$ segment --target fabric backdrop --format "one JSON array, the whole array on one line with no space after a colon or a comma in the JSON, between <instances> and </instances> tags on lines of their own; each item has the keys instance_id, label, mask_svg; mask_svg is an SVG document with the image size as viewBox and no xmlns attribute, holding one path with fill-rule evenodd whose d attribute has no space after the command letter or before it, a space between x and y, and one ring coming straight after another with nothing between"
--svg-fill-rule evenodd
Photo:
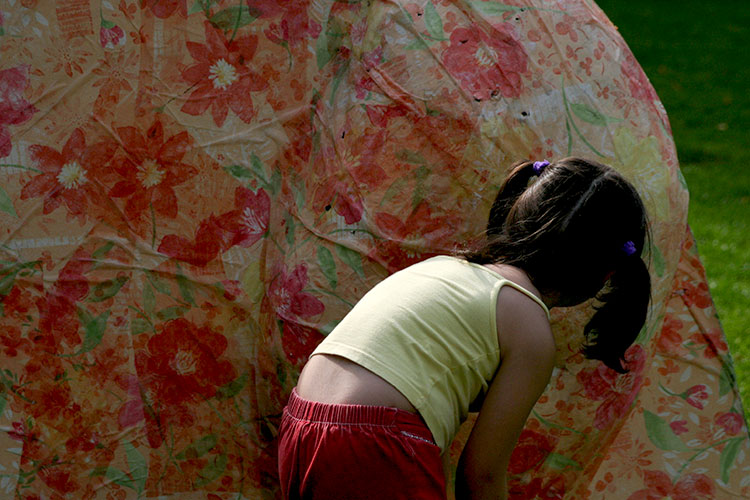
<instances>
[{"instance_id":1,"label":"fabric backdrop","mask_svg":"<svg viewBox=\"0 0 750 500\"><path fill-rule=\"evenodd\" d=\"M480 235L492 200L512 161L582 155L610 164L636 185L646 200L654 239L648 253L654 286L648 323L627 355L630 371L622 376L578 354L589 307L555 312L558 368L523 432L510 465L512 498L702 499L750 497L750 443L730 357L686 219L688 200L665 110L618 31L591 0L426 1L118 0L0 0L0 497L30 499L87 498L279 499L275 468L275 442L281 411L309 352L366 291L390 273L433 254L450 251ZM451 449L458 457L461 439Z\"/></svg>"}]
</instances>

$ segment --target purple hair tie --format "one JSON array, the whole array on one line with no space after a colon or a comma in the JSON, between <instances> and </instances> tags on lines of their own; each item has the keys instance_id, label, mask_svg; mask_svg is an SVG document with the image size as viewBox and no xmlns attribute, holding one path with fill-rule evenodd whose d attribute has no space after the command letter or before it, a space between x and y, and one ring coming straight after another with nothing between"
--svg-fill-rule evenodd
<instances>
[{"instance_id":1,"label":"purple hair tie","mask_svg":"<svg viewBox=\"0 0 750 500\"><path fill-rule=\"evenodd\" d=\"M633 241L629 240L623 244L622 250L627 256L631 256L634 255L637 251L637 249Z\"/></svg>"},{"instance_id":2,"label":"purple hair tie","mask_svg":"<svg viewBox=\"0 0 750 500\"><path fill-rule=\"evenodd\" d=\"M546 160L542 160L544 161L535 161L533 165L533 170L536 175L540 175L546 166L550 165L550 162Z\"/></svg>"}]
</instances>

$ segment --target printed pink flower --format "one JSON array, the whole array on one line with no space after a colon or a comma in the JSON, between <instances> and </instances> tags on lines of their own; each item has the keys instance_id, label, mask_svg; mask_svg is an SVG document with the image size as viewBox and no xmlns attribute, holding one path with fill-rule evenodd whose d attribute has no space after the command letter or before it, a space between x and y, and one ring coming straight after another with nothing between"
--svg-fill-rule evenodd
<instances>
[{"instance_id":1,"label":"printed pink flower","mask_svg":"<svg viewBox=\"0 0 750 500\"><path fill-rule=\"evenodd\" d=\"M179 14L183 17L187 16L186 0L142 0L140 3L142 8L149 8L157 18L161 18L162 19L170 17L175 11L179 11Z\"/></svg>"},{"instance_id":2,"label":"printed pink flower","mask_svg":"<svg viewBox=\"0 0 750 500\"><path fill-rule=\"evenodd\" d=\"M728 347L723 334L720 330L706 332L692 335L690 338L696 345L704 348L703 353L705 358L713 359L728 351Z\"/></svg>"},{"instance_id":3,"label":"printed pink flower","mask_svg":"<svg viewBox=\"0 0 750 500\"><path fill-rule=\"evenodd\" d=\"M687 475L673 483L672 479L663 471L654 471L646 470L644 473L644 484L646 488L637 491L630 495L627 500L660 500L664 499L679 500L707 500L715 498L715 482L703 474L696 473Z\"/></svg>"},{"instance_id":4,"label":"printed pink flower","mask_svg":"<svg viewBox=\"0 0 750 500\"><path fill-rule=\"evenodd\" d=\"M690 281L686 281L681 283L678 289L683 299L688 307L692 307L695 306L702 309L712 307L713 303L710 293L708 285L705 281L702 281L696 285Z\"/></svg>"},{"instance_id":5,"label":"printed pink flower","mask_svg":"<svg viewBox=\"0 0 750 500\"><path fill-rule=\"evenodd\" d=\"M709 398L709 394L706 386L702 384L698 384L691 387L681 395L686 401L689 404L694 407L702 410L705 406L706 402Z\"/></svg>"},{"instance_id":6,"label":"printed pink flower","mask_svg":"<svg viewBox=\"0 0 750 500\"><path fill-rule=\"evenodd\" d=\"M107 20L102 19L100 31L100 43L103 48L110 49L123 45L125 42L125 34L121 27Z\"/></svg>"},{"instance_id":7,"label":"printed pink flower","mask_svg":"<svg viewBox=\"0 0 750 500\"><path fill-rule=\"evenodd\" d=\"M434 254L421 252L421 248L440 248L441 244L453 233L454 222L450 216L434 216L428 203L422 201L404 221L391 214L385 213L375 213L375 222L383 237L376 242L376 246L369 256L384 264L390 273L397 271ZM420 249L410 248L409 240L421 239Z\"/></svg>"},{"instance_id":8,"label":"printed pink flower","mask_svg":"<svg viewBox=\"0 0 750 500\"><path fill-rule=\"evenodd\" d=\"M627 83L630 91L633 98L640 101L651 102L659 98L656 93L644 72L632 53L626 46L623 51L623 56L621 66L621 72L623 77Z\"/></svg>"},{"instance_id":9,"label":"printed pink flower","mask_svg":"<svg viewBox=\"0 0 750 500\"><path fill-rule=\"evenodd\" d=\"M740 433L743 427L744 423L742 416L736 412L728 412L717 415L715 420L717 424L725 430L728 435L735 435Z\"/></svg>"},{"instance_id":10,"label":"printed pink flower","mask_svg":"<svg viewBox=\"0 0 750 500\"><path fill-rule=\"evenodd\" d=\"M250 247L266 234L270 216L270 199L268 195L262 188L255 194L249 189L240 186L235 191L235 209L218 216L210 216L199 224L194 241L189 240L181 235L166 235L162 240L158 248L159 252L197 266L202 267L215 258L221 253L236 245L244 247Z\"/></svg>"},{"instance_id":11,"label":"printed pink flower","mask_svg":"<svg viewBox=\"0 0 750 500\"><path fill-rule=\"evenodd\" d=\"M324 337L317 329L308 327L294 322L286 322L283 324L282 337L282 346L289 362L301 369L307 361L312 352L323 339Z\"/></svg>"},{"instance_id":12,"label":"printed pink flower","mask_svg":"<svg viewBox=\"0 0 750 500\"><path fill-rule=\"evenodd\" d=\"M524 429L521 433L516 446L512 453L508 470L512 474L520 474L529 470L540 464L554 449L554 444L550 436L528 429Z\"/></svg>"},{"instance_id":13,"label":"printed pink flower","mask_svg":"<svg viewBox=\"0 0 750 500\"><path fill-rule=\"evenodd\" d=\"M39 327L33 340L40 351L57 354L60 344L64 340L71 347L79 345L82 341L79 332L80 322L77 311L77 303L86 297L90 291L89 279L85 274L91 269L93 262L91 254L84 250L78 249L61 270L55 283L47 292L45 296L37 300L37 308L39 312Z\"/></svg>"},{"instance_id":14,"label":"printed pink flower","mask_svg":"<svg viewBox=\"0 0 750 500\"><path fill-rule=\"evenodd\" d=\"M629 372L625 374L620 374L600 363L596 368L579 372L576 379L583 387L587 398L602 402L597 408L594 419L594 427L601 430L608 428L611 424L626 413L634 401L643 383L643 372L645 365L645 350L638 344L632 346L626 351L625 358Z\"/></svg>"},{"instance_id":15,"label":"printed pink flower","mask_svg":"<svg viewBox=\"0 0 750 500\"><path fill-rule=\"evenodd\" d=\"M201 115L210 107L214 122L218 127L222 127L230 108L244 123L250 123L256 113L252 105L251 92L263 91L268 85L267 81L259 74L251 70L249 65L256 51L258 40L256 35L239 37L231 41L227 40L222 31L207 22L205 26L206 45L188 41L186 46L196 63L182 70L182 78L194 88L181 110L185 113L196 116Z\"/></svg>"},{"instance_id":16,"label":"printed pink flower","mask_svg":"<svg viewBox=\"0 0 750 500\"><path fill-rule=\"evenodd\" d=\"M320 24L310 19L308 15L310 0L254 0L251 4L252 9L256 10L260 18L269 18L281 16L280 24L271 23L264 33L268 39L275 43L281 44L285 42L293 46L305 40L317 38L322 28Z\"/></svg>"},{"instance_id":17,"label":"printed pink flower","mask_svg":"<svg viewBox=\"0 0 750 500\"><path fill-rule=\"evenodd\" d=\"M329 175L320 178L325 179L321 185L315 190L313 198L313 206L319 212L321 208L326 211L333 208L339 216L344 217L346 224L353 224L361 220L364 209L361 199L355 189L349 184L339 179L335 176Z\"/></svg>"},{"instance_id":18,"label":"printed pink flower","mask_svg":"<svg viewBox=\"0 0 750 500\"><path fill-rule=\"evenodd\" d=\"M446 68L476 100L481 100L501 95L505 97L518 97L522 90L521 74L527 71L527 55L522 46L513 34L513 29L507 23L494 27L490 34L479 28L457 28L451 33L449 46L443 53L441 58Z\"/></svg>"},{"instance_id":19,"label":"printed pink flower","mask_svg":"<svg viewBox=\"0 0 750 500\"><path fill-rule=\"evenodd\" d=\"M680 333L683 327L682 321L672 315L665 317L661 333L658 339L657 346L659 351L671 353L684 351L682 345L684 341Z\"/></svg>"},{"instance_id":20,"label":"printed pink flower","mask_svg":"<svg viewBox=\"0 0 750 500\"><path fill-rule=\"evenodd\" d=\"M39 197L44 197L43 214L49 214L61 205L65 205L71 216L76 216L83 222L89 213L89 203L102 204L105 198L96 184L97 173L112 157L114 150L114 144L103 142L87 147L83 130L76 128L60 152L48 146L42 145L31 145L29 150L32 163L43 172L33 177L21 190L21 200Z\"/></svg>"},{"instance_id":21,"label":"printed pink flower","mask_svg":"<svg viewBox=\"0 0 750 500\"><path fill-rule=\"evenodd\" d=\"M24 98L24 91L28 86L28 66L18 66L18 67L0 70L0 158L8 156L12 150L11 137L6 125L18 125L28 121L38 110Z\"/></svg>"},{"instance_id":22,"label":"printed pink flower","mask_svg":"<svg viewBox=\"0 0 750 500\"><path fill-rule=\"evenodd\" d=\"M687 421L683 420L677 420L670 423L670 427L675 434L678 435L682 434L688 431L687 425Z\"/></svg>"},{"instance_id":23,"label":"printed pink flower","mask_svg":"<svg viewBox=\"0 0 750 500\"><path fill-rule=\"evenodd\" d=\"M297 265L289 274L285 269L278 269L268 288L268 296L279 317L290 322L294 322L299 318L306 318L318 315L324 311L325 307L323 303L312 295L304 290L308 282L307 269L305 263Z\"/></svg>"},{"instance_id":24,"label":"printed pink flower","mask_svg":"<svg viewBox=\"0 0 750 500\"><path fill-rule=\"evenodd\" d=\"M197 169L181 161L192 144L192 139L185 130L165 139L163 126L157 118L145 134L131 126L118 128L117 132L125 153L118 156L113 163L115 172L123 178L113 186L108 194L112 197L126 199L124 213L129 221L142 221L150 216L150 206L159 215L172 219L176 217L178 212L177 198L174 188L196 175Z\"/></svg>"},{"instance_id":25,"label":"printed pink flower","mask_svg":"<svg viewBox=\"0 0 750 500\"><path fill-rule=\"evenodd\" d=\"M18 355L19 349L23 351L29 348L31 344L28 339L24 338L20 329L16 326L11 324L12 325L4 325L0 331L0 350L8 357L15 357Z\"/></svg>"},{"instance_id":26,"label":"printed pink flower","mask_svg":"<svg viewBox=\"0 0 750 500\"><path fill-rule=\"evenodd\" d=\"M508 484L508 500L558 500L564 498L566 490L565 485L565 479L561 476L554 476L550 478L533 477L528 483L524 483L516 478L512 478Z\"/></svg>"},{"instance_id":27,"label":"printed pink flower","mask_svg":"<svg viewBox=\"0 0 750 500\"><path fill-rule=\"evenodd\" d=\"M146 351L136 352L135 364L139 379L143 382L142 393L143 405L138 404L136 397L130 400L119 416L120 425L133 425L142 415L145 419L148 440L152 447L160 446L166 434L166 424L192 425L191 402L204 400L215 396L218 389L236 378L236 372L231 362L223 357L228 345L227 339L207 326L199 326L183 317L164 323L160 332L149 339ZM136 394L131 385L128 391L132 396Z\"/></svg>"}]
</instances>

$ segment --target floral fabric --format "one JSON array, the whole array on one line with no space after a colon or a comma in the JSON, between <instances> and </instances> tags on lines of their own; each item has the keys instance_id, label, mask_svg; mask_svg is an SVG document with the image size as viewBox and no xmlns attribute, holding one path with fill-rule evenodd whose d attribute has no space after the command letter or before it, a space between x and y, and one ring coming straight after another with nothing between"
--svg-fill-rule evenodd
<instances>
[{"instance_id":1,"label":"floral fabric","mask_svg":"<svg viewBox=\"0 0 750 500\"><path fill-rule=\"evenodd\" d=\"M611 164L635 184L648 203L654 240L649 252L654 288L648 323L627 355L630 371L621 376L577 353L588 307L554 313L559 367L523 432L511 462L511 498L693 499L750 497L750 442L727 348L686 219L687 197L664 108L617 30L591 0L428 1L406 2L226 0L0 0L0 496L11 498L169 498L234 499L279 498L275 453L279 416L308 354L365 292L389 273L473 239L481 232L490 204L510 162L581 154ZM451 449L457 457L470 422Z\"/></svg>"}]
</instances>

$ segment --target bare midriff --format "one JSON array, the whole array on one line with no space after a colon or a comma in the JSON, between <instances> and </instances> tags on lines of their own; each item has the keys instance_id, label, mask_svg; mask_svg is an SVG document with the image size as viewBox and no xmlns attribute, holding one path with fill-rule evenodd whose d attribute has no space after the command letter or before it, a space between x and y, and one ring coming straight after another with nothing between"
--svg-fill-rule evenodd
<instances>
[{"instance_id":1,"label":"bare midriff","mask_svg":"<svg viewBox=\"0 0 750 500\"><path fill-rule=\"evenodd\" d=\"M401 409L416 414L416 410L401 392L381 377L361 366L342 357L324 354L318 354L311 357L301 373L297 388L297 393L301 398L322 403L337 404L351 404L373 406L383 406Z\"/></svg>"}]
</instances>

